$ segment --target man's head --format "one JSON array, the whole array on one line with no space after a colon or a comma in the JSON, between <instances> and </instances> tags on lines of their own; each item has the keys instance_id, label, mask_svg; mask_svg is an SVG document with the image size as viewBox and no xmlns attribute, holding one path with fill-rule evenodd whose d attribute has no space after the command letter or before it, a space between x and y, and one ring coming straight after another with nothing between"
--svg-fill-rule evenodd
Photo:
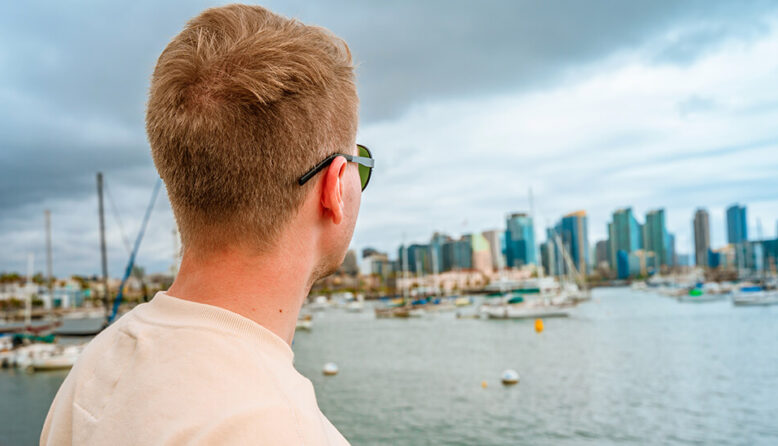
<instances>
[{"instance_id":1,"label":"man's head","mask_svg":"<svg viewBox=\"0 0 778 446\"><path fill-rule=\"evenodd\" d=\"M326 249L346 252L359 204L359 189L353 187L357 168L339 158L313 180L301 186L296 180L305 172L332 153L356 154L357 100L351 56L346 43L322 28L308 26L255 6L231 5L204 11L188 23L185 29L170 42L159 58L152 80L146 122L154 162L166 185L185 248L193 246L207 250L235 244L262 252L273 248L284 231L304 211L306 202L315 204L337 229L330 236L346 246L331 246ZM328 205L342 205L341 218L337 218ZM326 198L326 192L342 195L340 204L335 197ZM311 205L303 218L314 218ZM342 253L331 252L331 256L342 258Z\"/></svg>"}]
</instances>

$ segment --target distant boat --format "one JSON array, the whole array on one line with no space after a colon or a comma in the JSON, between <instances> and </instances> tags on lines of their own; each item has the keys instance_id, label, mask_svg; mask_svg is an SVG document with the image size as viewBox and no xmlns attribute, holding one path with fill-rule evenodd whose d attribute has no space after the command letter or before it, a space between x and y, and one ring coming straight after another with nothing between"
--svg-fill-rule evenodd
<instances>
[{"instance_id":1,"label":"distant boat","mask_svg":"<svg viewBox=\"0 0 778 446\"><path fill-rule=\"evenodd\" d=\"M737 306L766 306L778 304L778 290L765 290L757 286L751 287L743 287L738 291L731 294L733 304Z\"/></svg>"},{"instance_id":2,"label":"distant boat","mask_svg":"<svg viewBox=\"0 0 778 446\"><path fill-rule=\"evenodd\" d=\"M503 299L501 304L482 305L480 310L483 315L490 319L525 319L544 318L565 317L569 317L569 310L563 307L549 303L540 299L526 300L521 296L507 294Z\"/></svg>"},{"instance_id":3,"label":"distant boat","mask_svg":"<svg viewBox=\"0 0 778 446\"><path fill-rule=\"evenodd\" d=\"M720 294L705 293L701 287L694 287L688 291L688 293L679 296L678 299L679 302L688 303L706 303L720 301L726 297L724 295Z\"/></svg>"},{"instance_id":4,"label":"distant boat","mask_svg":"<svg viewBox=\"0 0 778 446\"><path fill-rule=\"evenodd\" d=\"M64 346L44 344L32 344L29 348L19 354L16 359L16 366L24 370L29 373L37 371L68 369L72 367L83 349L83 345L76 345Z\"/></svg>"}]
</instances>

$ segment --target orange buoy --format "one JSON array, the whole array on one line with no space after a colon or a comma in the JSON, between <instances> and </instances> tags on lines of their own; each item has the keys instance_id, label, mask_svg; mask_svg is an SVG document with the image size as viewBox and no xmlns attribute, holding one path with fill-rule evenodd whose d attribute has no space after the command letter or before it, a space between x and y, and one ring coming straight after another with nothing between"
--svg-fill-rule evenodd
<instances>
[{"instance_id":1,"label":"orange buoy","mask_svg":"<svg viewBox=\"0 0 778 446\"><path fill-rule=\"evenodd\" d=\"M487 381L483 380L481 384L482 388L484 388L484 389L488 387L488 385Z\"/></svg>"},{"instance_id":2,"label":"orange buoy","mask_svg":"<svg viewBox=\"0 0 778 446\"><path fill-rule=\"evenodd\" d=\"M544 327L544 325L542 319L536 319L535 322L535 330L537 333L541 333L543 331Z\"/></svg>"}]
</instances>

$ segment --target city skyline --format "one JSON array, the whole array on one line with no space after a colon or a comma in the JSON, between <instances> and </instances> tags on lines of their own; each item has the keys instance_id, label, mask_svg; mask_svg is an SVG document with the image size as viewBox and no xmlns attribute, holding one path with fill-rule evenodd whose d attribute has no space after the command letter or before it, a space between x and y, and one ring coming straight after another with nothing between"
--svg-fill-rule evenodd
<instances>
[{"instance_id":1,"label":"city skyline","mask_svg":"<svg viewBox=\"0 0 778 446\"><path fill-rule=\"evenodd\" d=\"M590 240L588 228L588 216L585 210L574 211L562 216L556 225L542 229L548 236L541 242L532 235L540 229L533 226L533 217L524 211L506 213L504 228L482 228L472 232L453 234L435 231L429 239L419 239L398 244L396 261L400 263L406 246L410 260L408 271L430 273L436 271L435 261L430 262L429 248L439 252L442 243L469 245L477 236L485 240L487 251L491 250L492 258L489 269L519 268L525 265L542 265L546 273L552 275L567 274L567 268L557 245L551 241L556 235L577 269L589 274L606 261L616 277L623 278L634 276L638 268L658 269L662 267L689 266L716 267L720 265L729 266L725 257L723 261L717 256L734 255L738 243L770 241L771 245L778 242L778 233L773 237L749 237L745 233L732 242L730 238L722 245L711 244L710 235L710 217L706 208L699 207L693 212L691 221L694 246L688 253L677 248L676 235L667 228L665 208L648 210L642 220L637 217L630 206L612 210L612 220L607 225L608 238L600 240ZM729 234L740 232L747 213L747 206L736 203L727 208L725 230ZM464 264L458 265L464 269L476 269L474 244ZM531 253L527 250L526 240L535 240ZM439 264L437 271L447 271L453 269ZM380 252L371 246L366 248L369 253ZM738 219L731 218L732 210L736 208ZM516 263L517 252L521 252L522 260ZM502 257L501 261L495 258L497 251ZM771 251L768 256L777 256Z\"/></svg>"}]
</instances>

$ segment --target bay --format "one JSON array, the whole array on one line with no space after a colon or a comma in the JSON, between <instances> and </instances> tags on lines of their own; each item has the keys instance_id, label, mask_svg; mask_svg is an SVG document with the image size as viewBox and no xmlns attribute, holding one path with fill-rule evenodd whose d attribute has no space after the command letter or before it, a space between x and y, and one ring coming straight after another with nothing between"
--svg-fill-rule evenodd
<instances>
[{"instance_id":1,"label":"bay","mask_svg":"<svg viewBox=\"0 0 778 446\"><path fill-rule=\"evenodd\" d=\"M354 445L391 444L415 445L612 444L778 444L778 307L737 308L727 301L703 304L685 304L648 292L636 292L626 288L595 289L593 301L577 307L570 318L545 320L543 333L535 333L533 322L456 319L453 313L432 314L420 319L375 319L370 312L354 313L332 310L315 314L313 331L297 333L293 347L297 369L313 381L320 408ZM0 370L0 445L35 444L47 410L65 372L28 374ZM520 384L505 388L498 379L504 369L515 369L521 377ZM341 370L337 376L325 377L320 370L326 362L336 362Z\"/></svg>"}]
</instances>

